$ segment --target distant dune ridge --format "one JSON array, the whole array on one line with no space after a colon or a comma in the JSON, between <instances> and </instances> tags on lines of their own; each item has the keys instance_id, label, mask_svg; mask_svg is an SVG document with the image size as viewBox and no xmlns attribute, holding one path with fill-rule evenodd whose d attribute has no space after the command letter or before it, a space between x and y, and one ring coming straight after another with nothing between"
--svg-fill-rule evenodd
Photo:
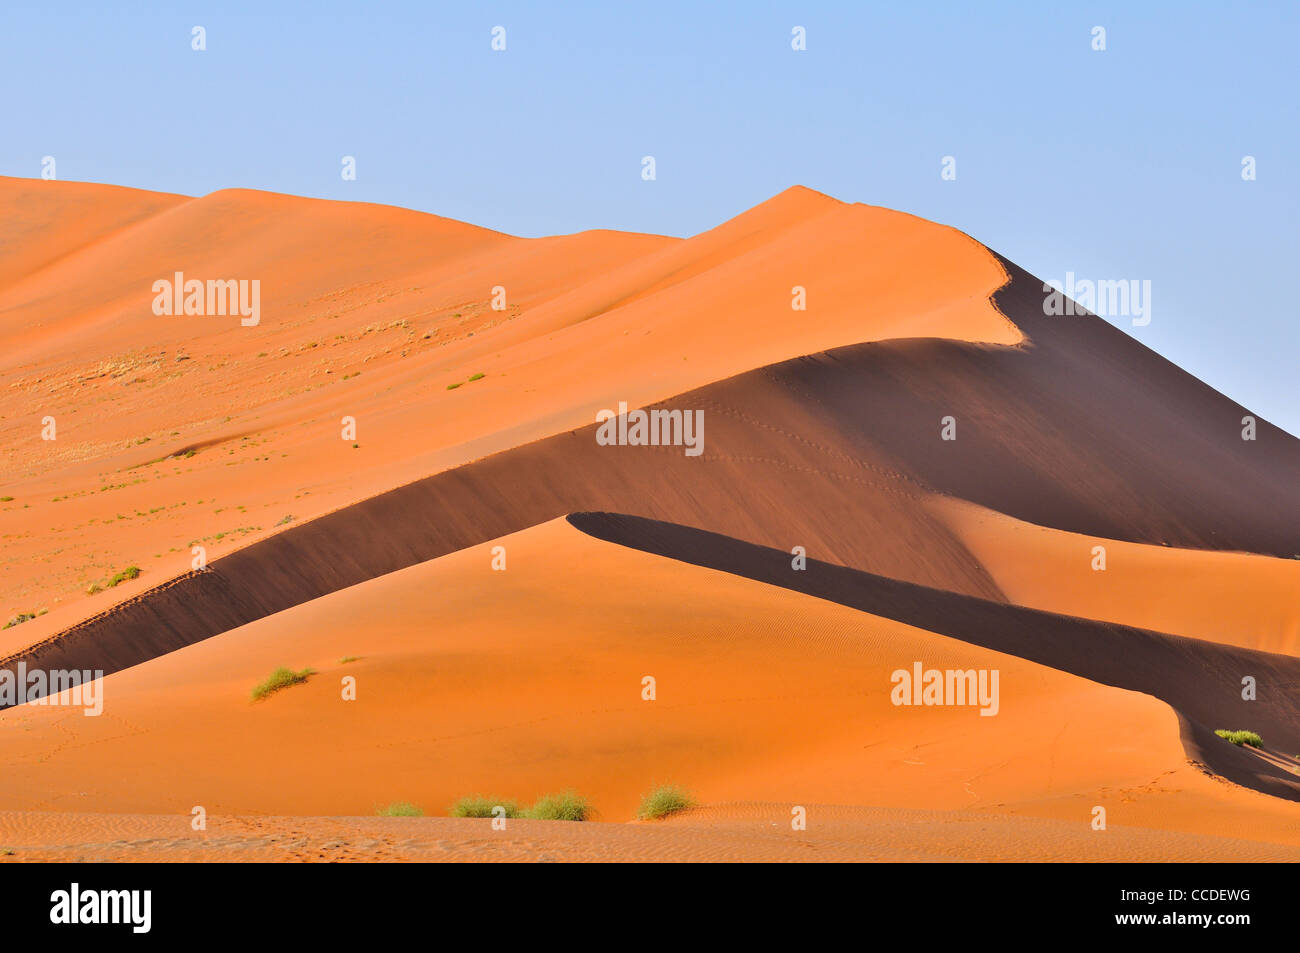
<instances>
[{"instance_id":1,"label":"distant dune ridge","mask_svg":"<svg viewBox=\"0 0 1300 953\"><path fill-rule=\"evenodd\" d=\"M1092 807L1110 805L1112 823L1208 837L1183 853L1244 857L1228 836L1299 849L1300 685L1300 441L1261 419L1243 441L1243 417L1255 416L1095 316L1047 316L1043 282L955 229L796 187L689 240L601 231L526 240L407 210L232 190L196 199L84 184L0 179L0 374L5 614L50 610L0 633L0 666L106 670L103 724L81 725L65 709L20 707L0 716L29 730L0 759L12 781L0 809L163 814L201 803L225 813L343 814L429 795L428 813L482 788L525 800L582 783L605 820L631 820L637 798L658 783L682 783L704 803L797 801L862 807L973 810L1089 825ZM889 670L975 657L1002 670L999 714L976 719L889 707ZM154 283L174 276L260 283L260 322L241 327L239 314L153 314ZM622 439L599 414L625 406L701 422L700 454ZM321 667L342 654L358 656L359 701L339 702L334 670L246 711L248 689L277 665ZM809 694L822 678L839 692L796 717L764 669L779 662ZM304 741L322 731L363 777L333 786L317 766L334 749ZM145 768L160 746L203 779L172 781ZM720 622L686 655L679 637L692 609ZM814 618L838 632L834 648L787 629ZM1222 743L1219 728L1258 730L1263 751ZM661 564L670 598L653 598L634 581ZM141 577L92 595L89 584L130 564ZM641 676L669 671L661 700L639 699ZM239 747L275 779L266 786L246 776ZM673 677L693 686L676 722ZM1134 839L1120 854L1150 860L1151 843ZM529 725L570 724L564 744ZM939 753L908 755L912 734ZM272 771L273 751L303 750ZM895 635L860 640L861 625ZM417 724L385 738L385 723ZM211 561L191 570L196 545Z\"/></svg>"}]
</instances>

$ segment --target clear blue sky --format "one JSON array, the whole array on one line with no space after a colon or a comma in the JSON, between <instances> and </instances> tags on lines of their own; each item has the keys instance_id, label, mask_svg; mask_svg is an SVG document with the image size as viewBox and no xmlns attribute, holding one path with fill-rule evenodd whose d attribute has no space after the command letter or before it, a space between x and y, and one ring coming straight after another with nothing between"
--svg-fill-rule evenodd
<instances>
[{"instance_id":1,"label":"clear blue sky","mask_svg":"<svg viewBox=\"0 0 1300 953\"><path fill-rule=\"evenodd\" d=\"M707 229L797 182L847 200L890 206L958 227L1040 276L1151 279L1152 322L1127 332L1273 422L1300 435L1300 327L1292 298L1300 218L1300 4L1092 3L623 3L342 3L322 0L293 7L264 4L126 4L111 14L92 4L6 3L1 32L0 175L38 176L43 155L56 157L58 177L196 194L233 186L408 206L527 236L603 227L688 235ZM641 181L641 156L656 156L657 181ZM339 177L343 155L357 157L357 181ZM807 28L807 52L789 48L794 25ZM1241 180L1242 156L1256 156L1258 180ZM957 157L957 181L940 180L944 155ZM506 26L507 51L492 52L490 30ZM207 28L207 51L190 50L194 25ZM1090 30L1107 29L1107 51L1092 51Z\"/></svg>"}]
</instances>

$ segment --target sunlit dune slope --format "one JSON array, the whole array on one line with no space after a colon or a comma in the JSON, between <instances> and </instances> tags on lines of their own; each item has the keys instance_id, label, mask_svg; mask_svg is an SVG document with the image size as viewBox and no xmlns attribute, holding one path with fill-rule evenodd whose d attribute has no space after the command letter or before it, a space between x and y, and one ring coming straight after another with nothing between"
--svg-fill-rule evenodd
<instances>
[{"instance_id":1,"label":"sunlit dune slope","mask_svg":"<svg viewBox=\"0 0 1300 953\"><path fill-rule=\"evenodd\" d=\"M1220 776L1250 788L1293 801L1300 799L1300 710L1291 688L1300 680L1300 659L1135 627L1051 613L950 592L813 560L798 570L784 552L689 527L622 514L570 514L569 522L602 539L710 569L720 570L801 592L1054 668L1099 683L1148 694L1168 703L1179 717L1180 735L1188 758ZM1238 747L1216 736L1218 729L1245 726L1263 736L1263 747Z\"/></svg>"},{"instance_id":2,"label":"sunlit dune slope","mask_svg":"<svg viewBox=\"0 0 1300 953\"><path fill-rule=\"evenodd\" d=\"M1300 655L1300 560L1241 553L1169 548L1075 534L1038 526L950 498L936 498L932 507L980 562L1012 603L1044 610L1116 622L1277 653Z\"/></svg>"},{"instance_id":3,"label":"sunlit dune slope","mask_svg":"<svg viewBox=\"0 0 1300 953\"><path fill-rule=\"evenodd\" d=\"M477 793L528 801L543 793L572 788L590 798L604 820L630 820L640 795L661 782L687 785L703 803L753 801L1013 812L1022 809L1088 830L1094 805L1107 806L1110 824L1297 842L1264 797L1214 782L1186 764L1173 711L1150 697L1097 684L1020 659L765 584L598 541L559 520L501 540L507 569L493 571L491 546L479 546L351 588L107 678L103 715L94 719L67 708L26 706L5 712L1 809L181 814L200 804L210 813L363 814L400 799L440 815L459 796ZM909 707L890 704L891 673L919 661L929 667L999 669L999 713L987 718L975 707ZM317 670L307 682L252 703L248 690L278 665ZM1233 819L1232 807L1264 802L1245 829ZM341 697L345 676L356 678L356 701ZM642 700L646 676L654 678L655 700Z\"/></svg>"},{"instance_id":4,"label":"sunlit dune slope","mask_svg":"<svg viewBox=\"0 0 1300 953\"><path fill-rule=\"evenodd\" d=\"M111 233L122 231L189 200L184 196L87 183L41 182L0 176L0 288L6 288L23 279L35 276L85 248L92 247Z\"/></svg>"}]
</instances>

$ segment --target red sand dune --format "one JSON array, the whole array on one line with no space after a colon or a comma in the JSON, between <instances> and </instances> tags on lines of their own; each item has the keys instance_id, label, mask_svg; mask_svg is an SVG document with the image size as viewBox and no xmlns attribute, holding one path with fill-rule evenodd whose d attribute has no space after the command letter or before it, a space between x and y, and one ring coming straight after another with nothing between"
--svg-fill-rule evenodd
<instances>
[{"instance_id":1,"label":"red sand dune","mask_svg":"<svg viewBox=\"0 0 1300 953\"><path fill-rule=\"evenodd\" d=\"M826 601L592 539L560 520L505 538L507 570L491 572L491 544L475 547L353 587L113 675L104 681L105 714L93 719L67 708L24 706L6 713L4 810L188 814L200 804L211 815L359 815L399 799L440 814L458 797L478 792L527 801L570 786L590 797L604 821L630 821L640 796L658 783L680 782L707 805L743 801L749 791L788 805L865 804L887 808L976 812L1004 820L1024 813L1065 823L1023 828L1018 836L1031 842L1061 828L1104 840L1117 828L1184 832L1213 854L1208 837L1268 841L1300 850L1293 805L1218 782L1185 762L1173 712L1154 698L1109 687ZM976 708L895 707L889 700L890 673L915 659L937 667L1000 669L1003 707L996 717L980 717ZM318 670L307 682L252 703L248 689L279 664ZM1108 831L1091 831L1092 807L1108 809ZM642 700L642 678L656 677L656 700ZM356 701L342 699L341 679L356 678Z\"/></svg>"},{"instance_id":2,"label":"red sand dune","mask_svg":"<svg viewBox=\"0 0 1300 953\"><path fill-rule=\"evenodd\" d=\"M987 299L1005 277L1000 264L963 234L895 212L845 203L796 187L710 232L685 240L607 232L524 240L402 209L230 190L196 199L105 189L121 227L91 236L53 227L39 267L0 284L0 384L7 396L1 424L5 534L22 545L1 555L4 611L51 610L25 636L40 639L103 607L113 596L136 593L189 569L191 540L205 543L212 556L269 534L286 515L299 522L446 468L589 422L600 407L651 402L758 366L833 346L882 337L925 334L1009 343L1020 337ZM260 279L263 321L253 329L216 316L154 316L152 283L178 271L190 277ZM0 204L7 227L31 230L54 214L43 203L69 185L0 178ZM145 570L137 584L86 600L86 587L128 564ZM797 282L814 289L807 312L791 311L791 289ZM58 441L41 441L41 421L47 415L58 421ZM342 417L357 419L358 441L340 440ZM492 289L506 288L506 310L491 310ZM81 192L64 214L77 216L92 200ZM945 262L943 283L926 276L935 260ZM448 391L479 372L484 379ZM123 191L139 205L124 209Z\"/></svg>"},{"instance_id":3,"label":"red sand dune","mask_svg":"<svg viewBox=\"0 0 1300 953\"><path fill-rule=\"evenodd\" d=\"M0 663L108 670L104 717L29 705L0 712L8 784L0 808L27 856L145 856L133 844L200 803L224 820L275 813L221 857L327 857L339 821L392 800L418 800L432 813L477 790L520 798L573 785L592 798L606 821L627 821L647 786L672 779L692 786L707 808L672 822L592 835L541 822L482 851L504 857L799 857L1142 859L1291 858L1300 785L1300 710L1294 705L1300 441L1261 420L1255 442L1240 439L1243 409L1095 317L1045 317L1042 283L959 231L796 188L689 240L606 232L523 240L416 212L234 190L194 199L102 187L0 179L1 243L23 247L0 268L0 425L5 611L51 611L0 634ZM889 704L889 673L922 658L1002 672L1008 690L999 716ZM262 281L261 323L250 329L229 316L154 316L151 283L173 274ZM704 448L598 446L593 419L618 404L704 411ZM734 804L837 804L837 826L795 849ZM122 814L116 842L59 840L63 812ZM317 668L314 678L253 706L247 689L278 664ZM428 857L428 844L374 833L349 857ZM636 694L646 665L658 666L679 695L644 703ZM963 823L987 816L986 840L945 843L941 825ZM1258 729L1265 749L1235 748L1212 734L1217 727ZM158 836L157 856L198 858L207 849ZM85 589L130 564L141 577L92 596ZM427 820L409 828L442 838L473 823ZM364 689L357 703L340 702L338 681L353 672ZM1087 827L1094 805L1107 806L1115 839ZM890 811L940 811L910 819L890 838ZM511 568L494 573L487 552L506 545ZM187 571L198 543L213 560L203 573ZM1242 701L1241 676L1258 679L1259 699ZM1108 547L1107 572L1089 566L1096 544ZM807 549L808 571L790 570L794 546ZM58 420L58 440L40 439L44 416ZM957 441L939 439L946 415L957 419ZM808 310L791 310L793 287L806 288ZM340 439L343 416L357 419L357 439ZM285 835L302 840L306 854L274 846Z\"/></svg>"}]
</instances>

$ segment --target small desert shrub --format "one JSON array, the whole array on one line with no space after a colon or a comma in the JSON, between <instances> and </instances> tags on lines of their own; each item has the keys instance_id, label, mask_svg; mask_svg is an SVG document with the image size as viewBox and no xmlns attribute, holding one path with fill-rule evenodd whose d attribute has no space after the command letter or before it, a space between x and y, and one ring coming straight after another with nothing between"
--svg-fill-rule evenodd
<instances>
[{"instance_id":1,"label":"small desert shrub","mask_svg":"<svg viewBox=\"0 0 1300 953\"><path fill-rule=\"evenodd\" d=\"M642 820L659 819L688 809L694 806L694 801L687 792L676 786L669 785L656 788L643 797L637 817Z\"/></svg>"},{"instance_id":2,"label":"small desert shrub","mask_svg":"<svg viewBox=\"0 0 1300 953\"><path fill-rule=\"evenodd\" d=\"M20 612L6 623L3 628L6 629L21 624L36 618L37 614L33 612Z\"/></svg>"},{"instance_id":3,"label":"small desert shrub","mask_svg":"<svg viewBox=\"0 0 1300 953\"><path fill-rule=\"evenodd\" d=\"M423 816L423 812L416 806L408 802L393 802L387 806L377 810L377 815L387 817L419 817Z\"/></svg>"},{"instance_id":4,"label":"small desert shrub","mask_svg":"<svg viewBox=\"0 0 1300 953\"><path fill-rule=\"evenodd\" d=\"M9 502L14 500L14 496L4 496L0 498L0 502Z\"/></svg>"},{"instance_id":5,"label":"small desert shrub","mask_svg":"<svg viewBox=\"0 0 1300 953\"><path fill-rule=\"evenodd\" d=\"M276 523L275 526L279 526L288 524L293 522L295 518L292 514L285 516Z\"/></svg>"},{"instance_id":6,"label":"small desert shrub","mask_svg":"<svg viewBox=\"0 0 1300 953\"><path fill-rule=\"evenodd\" d=\"M468 378L468 382L473 382L484 378L486 374L482 373L476 373Z\"/></svg>"},{"instance_id":7,"label":"small desert shrub","mask_svg":"<svg viewBox=\"0 0 1300 953\"><path fill-rule=\"evenodd\" d=\"M542 796L527 812L525 816L532 819L576 821L586 821L594 814L587 799L570 790L565 793Z\"/></svg>"},{"instance_id":8,"label":"small desert shrub","mask_svg":"<svg viewBox=\"0 0 1300 953\"><path fill-rule=\"evenodd\" d=\"M339 664L346 664L357 661L361 658L358 656L345 656L339 659Z\"/></svg>"},{"instance_id":9,"label":"small desert shrub","mask_svg":"<svg viewBox=\"0 0 1300 953\"><path fill-rule=\"evenodd\" d=\"M1247 745L1258 748L1262 748L1262 739L1257 733L1247 730L1230 730L1218 729L1214 734L1235 745Z\"/></svg>"},{"instance_id":10,"label":"small desert shrub","mask_svg":"<svg viewBox=\"0 0 1300 953\"><path fill-rule=\"evenodd\" d=\"M307 668L299 672L295 672L288 668L282 666L273 671L269 677L251 690L251 700L256 701L284 688L307 681L308 677L315 674L314 670Z\"/></svg>"},{"instance_id":11,"label":"small desert shrub","mask_svg":"<svg viewBox=\"0 0 1300 953\"><path fill-rule=\"evenodd\" d=\"M455 389L461 387L463 382L458 382L447 385L446 389L449 390Z\"/></svg>"},{"instance_id":12,"label":"small desert shrub","mask_svg":"<svg viewBox=\"0 0 1300 953\"><path fill-rule=\"evenodd\" d=\"M138 566L130 566L110 577L106 584L109 588L117 586L123 582L136 579L142 573Z\"/></svg>"},{"instance_id":13,"label":"small desert shrub","mask_svg":"<svg viewBox=\"0 0 1300 953\"><path fill-rule=\"evenodd\" d=\"M490 818L495 816L494 809L498 807L504 808L504 816L508 818L517 818L522 815L516 802L509 799L486 797L479 795L460 798L450 809L449 816L463 818Z\"/></svg>"}]
</instances>

